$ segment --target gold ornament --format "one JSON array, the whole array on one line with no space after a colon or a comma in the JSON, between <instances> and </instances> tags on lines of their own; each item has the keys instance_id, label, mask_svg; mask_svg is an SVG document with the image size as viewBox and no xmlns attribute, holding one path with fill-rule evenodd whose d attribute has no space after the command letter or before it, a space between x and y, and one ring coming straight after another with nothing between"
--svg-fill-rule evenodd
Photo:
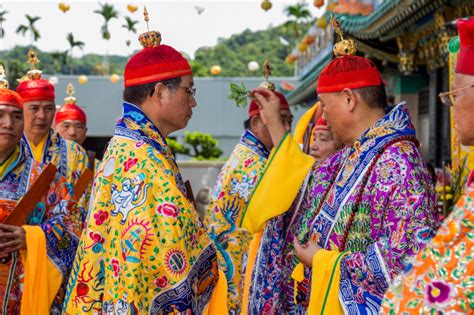
<instances>
[{"instance_id":1,"label":"gold ornament","mask_svg":"<svg viewBox=\"0 0 474 315\"><path fill-rule=\"evenodd\" d=\"M260 84L259 87L265 88L270 90L275 91L276 87L274 83L270 82L268 78L271 76L272 72L272 69L269 60L265 60L264 65L263 63L263 68L262 72L265 78L265 81Z\"/></svg>"},{"instance_id":2,"label":"gold ornament","mask_svg":"<svg viewBox=\"0 0 474 315\"><path fill-rule=\"evenodd\" d=\"M306 42L302 42L300 43L299 43L297 47L300 52L305 52L308 48L308 44L304 43Z\"/></svg>"},{"instance_id":3,"label":"gold ornament","mask_svg":"<svg viewBox=\"0 0 474 315\"><path fill-rule=\"evenodd\" d=\"M138 7L136 5L130 4L128 5L127 6L127 10L131 13L133 13L137 11L138 9Z\"/></svg>"},{"instance_id":4,"label":"gold ornament","mask_svg":"<svg viewBox=\"0 0 474 315\"><path fill-rule=\"evenodd\" d=\"M60 2L58 6L60 10L64 13L65 13L70 10L70 5L67 4L63 2Z\"/></svg>"},{"instance_id":5,"label":"gold ornament","mask_svg":"<svg viewBox=\"0 0 474 315\"><path fill-rule=\"evenodd\" d=\"M143 48L151 48L159 46L161 43L161 33L157 31L150 31L148 21L149 23L149 18L147 9L144 6L144 19L147 25L147 32L143 33L139 36L139 41Z\"/></svg>"},{"instance_id":6,"label":"gold ornament","mask_svg":"<svg viewBox=\"0 0 474 315\"><path fill-rule=\"evenodd\" d=\"M82 84L86 84L88 81L88 77L85 75L80 75L78 78L78 83L82 85Z\"/></svg>"},{"instance_id":7,"label":"gold ornament","mask_svg":"<svg viewBox=\"0 0 474 315\"><path fill-rule=\"evenodd\" d=\"M120 76L116 74L112 74L109 78L110 81L115 84L116 83L120 80Z\"/></svg>"},{"instance_id":8,"label":"gold ornament","mask_svg":"<svg viewBox=\"0 0 474 315\"><path fill-rule=\"evenodd\" d=\"M66 94L69 95L63 100L65 100L65 104L76 104L77 100L73 95L75 94L75 90L72 84L73 83L69 83L66 90Z\"/></svg>"},{"instance_id":9,"label":"gold ornament","mask_svg":"<svg viewBox=\"0 0 474 315\"><path fill-rule=\"evenodd\" d=\"M214 75L219 75L221 72L221 67L218 65L213 65L210 70L211 74Z\"/></svg>"},{"instance_id":10,"label":"gold ornament","mask_svg":"<svg viewBox=\"0 0 474 315\"><path fill-rule=\"evenodd\" d=\"M27 73L27 75L30 80L37 80L41 79L42 73L43 72L37 69L36 68L36 64L40 63L40 60L38 59L36 51L34 49L30 48L28 52L28 58L27 63L31 64L30 65L30 69Z\"/></svg>"},{"instance_id":11,"label":"gold ornament","mask_svg":"<svg viewBox=\"0 0 474 315\"><path fill-rule=\"evenodd\" d=\"M331 21L333 25L335 32L340 36L341 40L334 45L333 50L335 56L338 57L346 56L351 55L355 55L356 51L356 46L355 42L351 39L346 40L344 39L342 30L341 30L339 22L333 17L335 16L331 16Z\"/></svg>"},{"instance_id":12,"label":"gold ornament","mask_svg":"<svg viewBox=\"0 0 474 315\"><path fill-rule=\"evenodd\" d=\"M321 29L325 29L327 26L327 20L325 16L325 15L321 16L316 22L316 26L320 27Z\"/></svg>"},{"instance_id":13,"label":"gold ornament","mask_svg":"<svg viewBox=\"0 0 474 315\"><path fill-rule=\"evenodd\" d=\"M0 64L0 89L7 89L9 88L9 84L7 79L6 77L6 73L4 69L3 65Z\"/></svg>"},{"instance_id":14,"label":"gold ornament","mask_svg":"<svg viewBox=\"0 0 474 315\"><path fill-rule=\"evenodd\" d=\"M324 0L314 0L313 3L313 5L317 8L321 8L324 4Z\"/></svg>"},{"instance_id":15,"label":"gold ornament","mask_svg":"<svg viewBox=\"0 0 474 315\"><path fill-rule=\"evenodd\" d=\"M264 0L261 4L261 8L265 11L267 11L271 9L272 7L272 3L268 0Z\"/></svg>"}]
</instances>

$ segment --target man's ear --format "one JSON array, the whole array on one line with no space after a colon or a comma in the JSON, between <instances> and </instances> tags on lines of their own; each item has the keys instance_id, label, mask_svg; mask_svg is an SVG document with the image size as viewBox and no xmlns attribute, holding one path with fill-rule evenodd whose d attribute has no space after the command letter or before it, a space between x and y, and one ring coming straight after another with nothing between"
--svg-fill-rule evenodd
<instances>
[{"instance_id":1,"label":"man's ear","mask_svg":"<svg viewBox=\"0 0 474 315\"><path fill-rule=\"evenodd\" d=\"M356 93L352 90L348 88L346 88L342 91L341 92L342 96L341 99L343 100L343 104L349 112L353 112L355 109L357 101L356 100Z\"/></svg>"},{"instance_id":2,"label":"man's ear","mask_svg":"<svg viewBox=\"0 0 474 315\"><path fill-rule=\"evenodd\" d=\"M161 82L159 82L155 85L152 97L157 97L155 98L161 99L166 91L167 89L167 87Z\"/></svg>"}]
</instances>

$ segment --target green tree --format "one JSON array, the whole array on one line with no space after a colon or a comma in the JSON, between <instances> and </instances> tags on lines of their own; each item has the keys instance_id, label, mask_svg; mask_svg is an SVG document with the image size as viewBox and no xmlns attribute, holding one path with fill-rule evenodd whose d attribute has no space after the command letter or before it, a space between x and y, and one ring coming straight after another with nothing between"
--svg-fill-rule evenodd
<instances>
[{"instance_id":1,"label":"green tree","mask_svg":"<svg viewBox=\"0 0 474 315\"><path fill-rule=\"evenodd\" d=\"M5 15L9 12L5 10L2 11L0 11L0 38L3 38L5 35L5 31L2 25L6 20L5 17Z\"/></svg>"},{"instance_id":2,"label":"green tree","mask_svg":"<svg viewBox=\"0 0 474 315\"><path fill-rule=\"evenodd\" d=\"M101 8L99 10L95 10L94 13L96 13L100 15L104 18L104 22L102 26L101 27L102 38L107 41L111 39L111 34L109 30L109 23L112 19L117 18L118 18L118 12L113 5L108 4L106 3L104 4L100 3Z\"/></svg>"},{"instance_id":3,"label":"green tree","mask_svg":"<svg viewBox=\"0 0 474 315\"><path fill-rule=\"evenodd\" d=\"M137 34L137 30L135 26L138 22L139 21L134 20L131 18L127 16L125 16L125 21L126 23L121 26L126 29L127 29L127 31L133 34ZM127 47L129 47L132 41L128 40L126 42Z\"/></svg>"},{"instance_id":4,"label":"green tree","mask_svg":"<svg viewBox=\"0 0 474 315\"><path fill-rule=\"evenodd\" d=\"M84 47L85 43L81 41L76 41L73 34L72 33L68 33L67 36L67 40L69 44L70 47L68 51L67 51L69 55L69 62L70 74L73 74L73 51L76 47L82 50Z\"/></svg>"},{"instance_id":5,"label":"green tree","mask_svg":"<svg viewBox=\"0 0 474 315\"><path fill-rule=\"evenodd\" d=\"M67 63L68 56L68 52L67 50L63 52L59 51L58 51L50 53L50 55L53 60L53 66L54 72L52 73L62 73L63 69L63 68ZM73 60L71 60L71 64L73 64Z\"/></svg>"},{"instance_id":6,"label":"green tree","mask_svg":"<svg viewBox=\"0 0 474 315\"><path fill-rule=\"evenodd\" d=\"M38 16L31 16L27 14L26 13L26 18L28 21L28 23L24 25L25 24L20 24L15 32L24 36L28 32L30 33L31 45L38 40L41 36L39 30L36 28L35 23L42 18Z\"/></svg>"},{"instance_id":7,"label":"green tree","mask_svg":"<svg viewBox=\"0 0 474 315\"><path fill-rule=\"evenodd\" d=\"M294 34L297 39L301 35L300 28L300 24L310 21L312 18L311 12L307 8L308 4L304 1L296 4L288 6L284 9L284 12L291 20L285 23L287 27L293 28Z\"/></svg>"},{"instance_id":8,"label":"green tree","mask_svg":"<svg viewBox=\"0 0 474 315\"><path fill-rule=\"evenodd\" d=\"M175 154L178 153L192 157L198 160L210 160L217 159L221 156L223 152L218 146L218 141L213 137L209 134L199 132L185 132L184 139L184 144L182 144L173 139L168 138L167 142L170 146L170 148Z\"/></svg>"}]
</instances>

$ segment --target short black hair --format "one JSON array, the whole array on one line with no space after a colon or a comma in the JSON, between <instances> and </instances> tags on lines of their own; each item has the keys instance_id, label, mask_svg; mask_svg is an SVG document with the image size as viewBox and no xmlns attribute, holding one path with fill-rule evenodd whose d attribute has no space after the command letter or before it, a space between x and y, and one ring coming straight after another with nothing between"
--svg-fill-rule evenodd
<instances>
[{"instance_id":1,"label":"short black hair","mask_svg":"<svg viewBox=\"0 0 474 315\"><path fill-rule=\"evenodd\" d=\"M148 96L152 96L155 88L156 84L160 82L165 85L171 88L177 87L181 82L181 77L177 77L175 78L159 81L126 87L123 92L123 100L129 103L139 106L143 103Z\"/></svg>"},{"instance_id":2,"label":"short black hair","mask_svg":"<svg viewBox=\"0 0 474 315\"><path fill-rule=\"evenodd\" d=\"M374 108L386 109L388 105L387 102L387 98L386 94L385 85L380 85L378 86L372 86L355 89L353 90L359 93L361 97L364 101L369 107Z\"/></svg>"},{"instance_id":3,"label":"short black hair","mask_svg":"<svg viewBox=\"0 0 474 315\"><path fill-rule=\"evenodd\" d=\"M246 119L243 123L244 128L250 130L251 124L251 118L247 118L249 119Z\"/></svg>"}]
</instances>

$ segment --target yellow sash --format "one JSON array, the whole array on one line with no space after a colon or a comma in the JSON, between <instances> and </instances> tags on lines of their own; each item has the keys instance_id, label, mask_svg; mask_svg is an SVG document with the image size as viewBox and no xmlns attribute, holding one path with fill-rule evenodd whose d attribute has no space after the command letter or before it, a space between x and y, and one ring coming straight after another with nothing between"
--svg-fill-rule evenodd
<instances>
[{"instance_id":1,"label":"yellow sash","mask_svg":"<svg viewBox=\"0 0 474 315\"><path fill-rule=\"evenodd\" d=\"M24 267L24 287L21 300L21 315L44 314L50 314L50 308L59 289L62 282L62 275L55 265L51 262L47 256L46 243L46 238L42 229L38 226L32 226L24 225L23 228L26 232L26 238L27 250L20 251L22 263Z\"/></svg>"}]
</instances>

